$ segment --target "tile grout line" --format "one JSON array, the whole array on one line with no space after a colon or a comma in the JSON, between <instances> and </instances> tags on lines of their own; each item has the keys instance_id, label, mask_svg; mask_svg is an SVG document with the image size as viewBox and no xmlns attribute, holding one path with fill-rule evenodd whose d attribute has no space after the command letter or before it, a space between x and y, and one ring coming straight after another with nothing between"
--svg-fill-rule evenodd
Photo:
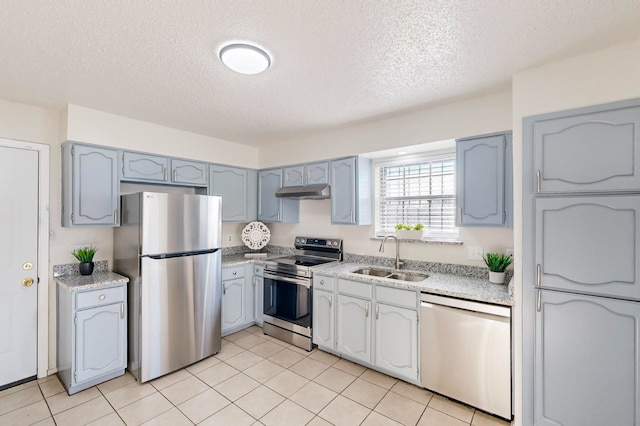
<instances>
[{"instance_id":1,"label":"tile grout line","mask_svg":"<svg viewBox=\"0 0 640 426\"><path fill-rule=\"evenodd\" d=\"M126 423L119 413L106 396L106 394L96 385L95 387L101 395L107 402L109 405L114 411L114 412L122 422L126 425ZM111 414L112 413L110 413L100 418L103 418ZM118 389L114 389L114 391L116 390ZM121 388L124 387L123 385ZM125 374L127 374L126 371Z\"/></svg>"}]
</instances>

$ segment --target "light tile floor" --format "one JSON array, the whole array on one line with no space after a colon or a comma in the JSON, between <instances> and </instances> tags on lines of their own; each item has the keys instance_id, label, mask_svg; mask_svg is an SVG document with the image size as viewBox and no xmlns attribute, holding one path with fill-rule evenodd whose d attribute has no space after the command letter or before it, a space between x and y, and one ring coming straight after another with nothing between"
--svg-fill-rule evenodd
<instances>
[{"instance_id":1,"label":"light tile floor","mask_svg":"<svg viewBox=\"0 0 640 426\"><path fill-rule=\"evenodd\" d=\"M308 425L314 426L333 425L504 426L508 423L422 389L316 349L308 352L264 335L261 328L255 326L224 338L221 353L179 371L140 385L129 373L71 396L67 394L55 375L0 392L0 425L161 425L174 426L200 424L205 425L263 425L267 426Z\"/></svg>"}]
</instances>

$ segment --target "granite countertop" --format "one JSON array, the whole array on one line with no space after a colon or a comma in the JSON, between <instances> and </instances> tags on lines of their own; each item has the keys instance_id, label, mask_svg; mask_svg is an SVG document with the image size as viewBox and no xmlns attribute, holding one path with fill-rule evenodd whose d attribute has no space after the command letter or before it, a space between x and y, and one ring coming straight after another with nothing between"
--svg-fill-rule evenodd
<instances>
[{"instance_id":1,"label":"granite countertop","mask_svg":"<svg viewBox=\"0 0 640 426\"><path fill-rule=\"evenodd\" d=\"M69 291L77 291L104 288L129 283L129 278L113 272L95 272L91 275L67 275L54 278L61 287Z\"/></svg>"},{"instance_id":2,"label":"granite countertop","mask_svg":"<svg viewBox=\"0 0 640 426\"><path fill-rule=\"evenodd\" d=\"M375 266L368 264L337 262L314 267L315 273L363 282L421 291L428 293L508 306L513 306L513 296L509 293L512 282L508 285L490 283L488 280L484 279L421 271L401 270L402 273L427 274L428 278L423 281L415 282L403 281L353 273L356 269L367 268L373 268L394 271L394 268Z\"/></svg>"}]
</instances>

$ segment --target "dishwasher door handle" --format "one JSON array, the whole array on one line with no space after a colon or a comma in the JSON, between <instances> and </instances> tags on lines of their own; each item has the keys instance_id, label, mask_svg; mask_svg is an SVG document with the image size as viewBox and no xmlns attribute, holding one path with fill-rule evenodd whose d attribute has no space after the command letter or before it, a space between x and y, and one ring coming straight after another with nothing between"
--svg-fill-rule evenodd
<instances>
[{"instance_id":1,"label":"dishwasher door handle","mask_svg":"<svg viewBox=\"0 0 640 426\"><path fill-rule=\"evenodd\" d=\"M510 318L511 316L511 311L510 307L506 306L482 303L480 302L471 301L439 296L423 293L421 296L421 304L424 306L430 306L430 304L443 306L492 315Z\"/></svg>"}]
</instances>

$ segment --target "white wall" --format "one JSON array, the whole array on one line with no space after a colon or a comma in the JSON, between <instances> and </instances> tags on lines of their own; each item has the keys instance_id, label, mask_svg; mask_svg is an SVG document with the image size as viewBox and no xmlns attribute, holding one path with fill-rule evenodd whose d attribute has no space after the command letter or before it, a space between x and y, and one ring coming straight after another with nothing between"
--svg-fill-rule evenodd
<instances>
[{"instance_id":1,"label":"white wall","mask_svg":"<svg viewBox=\"0 0 640 426\"><path fill-rule=\"evenodd\" d=\"M55 318L56 314L55 287L51 266L76 262L71 253L71 246L77 244L89 244L98 248L95 260L108 260L112 265L113 229L108 227L62 228L61 223L61 153L60 144L67 139L84 142L176 156L211 162L218 162L248 167L257 167L257 149L195 134L72 105L60 111L12 102L0 99L0 137L50 145L50 228L51 234L49 247L50 277L49 329L51 338L49 344L49 368L54 368L56 363L55 352ZM242 228L237 224L225 224L222 231L226 234L239 235ZM224 246L239 245L237 240L230 243L225 241Z\"/></svg>"},{"instance_id":2,"label":"white wall","mask_svg":"<svg viewBox=\"0 0 640 426\"><path fill-rule=\"evenodd\" d=\"M521 263L522 253L522 119L527 116L580 107L640 97L640 39L636 41L564 60L515 74L513 78L513 126L514 156L514 210L515 260L516 265ZM522 409L522 388L520 380L522 368L521 357L522 336L518 333L516 337L516 412L520 413ZM521 331L521 322L522 278L520 269L516 269L515 292L517 330Z\"/></svg>"},{"instance_id":3,"label":"white wall","mask_svg":"<svg viewBox=\"0 0 640 426\"><path fill-rule=\"evenodd\" d=\"M260 168L270 167L364 153L489 133L512 129L511 91L504 91L498 93L466 99L408 113L268 146L260 149ZM295 235L313 235L342 238L346 252L370 255L395 257L393 247L386 248L383 255L378 252L380 242L371 239L374 234L374 226L331 226L330 221L330 201L303 200L301 204L299 224L278 224L268 225L273 230L271 244L291 246ZM509 229L464 228L459 231L463 245L443 245L412 243L400 243L400 257L408 259L484 266L483 261L472 261L468 259L467 247L480 245L486 251L499 251L513 247L513 231Z\"/></svg>"}]
</instances>

